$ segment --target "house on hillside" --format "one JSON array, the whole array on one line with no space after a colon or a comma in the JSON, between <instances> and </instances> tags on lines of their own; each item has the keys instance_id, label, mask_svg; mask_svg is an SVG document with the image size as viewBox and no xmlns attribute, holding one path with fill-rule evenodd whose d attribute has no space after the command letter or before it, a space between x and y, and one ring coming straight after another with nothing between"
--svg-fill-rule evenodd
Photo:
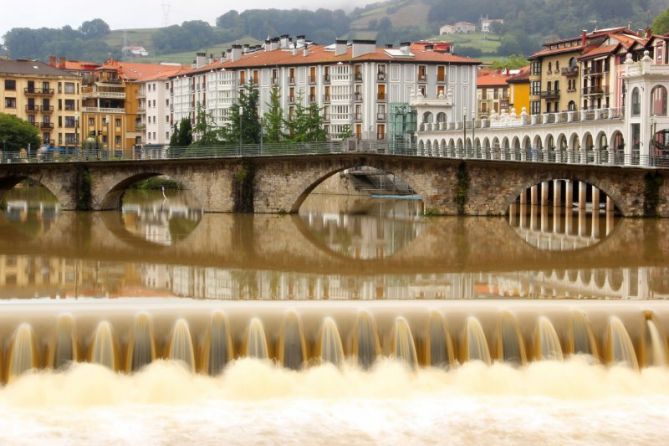
<instances>
[{"instance_id":1,"label":"house on hillside","mask_svg":"<svg viewBox=\"0 0 669 446\"><path fill-rule=\"evenodd\" d=\"M449 24L443 25L440 29L440 35L444 35L460 33L460 34L467 33L472 33L476 31L476 27L474 23L464 21L460 21L450 25Z\"/></svg>"},{"instance_id":2,"label":"house on hillside","mask_svg":"<svg viewBox=\"0 0 669 446\"><path fill-rule=\"evenodd\" d=\"M140 46L127 46L122 48L122 53L127 56L136 57L146 57L150 54L149 53L144 47Z\"/></svg>"},{"instance_id":3,"label":"house on hillside","mask_svg":"<svg viewBox=\"0 0 669 446\"><path fill-rule=\"evenodd\" d=\"M482 33L488 33L492 32L492 28L494 24L500 24L500 25L504 24L504 20L502 19L490 19L486 18L481 18L480 21L480 28Z\"/></svg>"}]
</instances>

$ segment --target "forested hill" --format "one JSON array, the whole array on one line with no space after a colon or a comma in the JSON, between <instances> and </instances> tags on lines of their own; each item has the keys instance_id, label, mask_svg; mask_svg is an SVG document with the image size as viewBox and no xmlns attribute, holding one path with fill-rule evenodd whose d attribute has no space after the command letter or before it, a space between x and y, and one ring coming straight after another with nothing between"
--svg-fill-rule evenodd
<instances>
[{"instance_id":1,"label":"forested hill","mask_svg":"<svg viewBox=\"0 0 669 446\"><path fill-rule=\"evenodd\" d=\"M506 20L504 25L494 29L500 44L496 51L500 54L529 54L547 39L577 35L581 30L629 24L635 29L648 27L656 16L669 7L669 0L392 0L373 4L351 11L320 9L315 11L299 10L249 10L239 13L235 11L227 12L216 18L213 27L207 21L214 21L212 17L203 17L202 21L191 21L165 28L137 30L111 31L103 20L97 19L85 22L77 30L67 26L55 29L39 29L17 28L10 30L5 36L5 52L12 58L35 58L45 60L50 55L99 61L111 56L119 58L124 40L128 45L143 46L151 53L159 56L211 48L221 44L249 38L263 40L268 36L284 34L303 34L315 42L330 43L337 37L376 37L380 44L433 37L441 25L463 20L478 23L481 17Z\"/></svg>"}]
</instances>

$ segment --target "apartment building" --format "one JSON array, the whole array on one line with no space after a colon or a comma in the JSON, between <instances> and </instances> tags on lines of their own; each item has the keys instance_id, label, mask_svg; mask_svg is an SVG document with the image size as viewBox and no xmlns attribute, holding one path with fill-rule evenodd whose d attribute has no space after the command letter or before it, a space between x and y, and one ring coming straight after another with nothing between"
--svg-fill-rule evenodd
<instances>
[{"instance_id":1,"label":"apartment building","mask_svg":"<svg viewBox=\"0 0 669 446\"><path fill-rule=\"evenodd\" d=\"M39 129L42 143L63 147L76 147L81 139L81 129L79 119L82 98L81 80L78 76L38 61L0 59L0 95L3 99L0 103L0 113L8 113L30 122Z\"/></svg>"},{"instance_id":2,"label":"apartment building","mask_svg":"<svg viewBox=\"0 0 669 446\"><path fill-rule=\"evenodd\" d=\"M623 87L624 62L628 52L636 62L643 56L644 51L649 50L652 56L657 47L661 58L666 60L666 36L653 36L645 31L636 32L624 27L597 30L590 32L583 31L580 36L546 43L542 49L531 56L530 87L530 112L533 114L623 107L625 93Z\"/></svg>"},{"instance_id":3,"label":"apartment building","mask_svg":"<svg viewBox=\"0 0 669 446\"><path fill-rule=\"evenodd\" d=\"M98 137L103 149L108 150L110 154L130 156L134 149L149 142L146 135L148 120L146 115L147 105L147 92L146 81L177 72L183 66L172 64L146 64L109 60L102 64L51 58L51 64L80 77L82 85L81 90L82 99L81 118L82 135ZM157 124L158 119L152 115L151 122L155 119ZM156 107L156 99L152 99L152 103Z\"/></svg>"},{"instance_id":4,"label":"apartment building","mask_svg":"<svg viewBox=\"0 0 669 446\"><path fill-rule=\"evenodd\" d=\"M171 108L170 87L170 81L169 76L177 74L185 69L180 66L176 67L166 68L164 72L158 75L150 76L142 81L139 92L139 121L137 127L137 131L144 131L143 144L152 145L165 145L169 143L172 128L170 106Z\"/></svg>"},{"instance_id":5,"label":"apartment building","mask_svg":"<svg viewBox=\"0 0 669 446\"><path fill-rule=\"evenodd\" d=\"M523 110L529 113L530 107L530 82L529 78L530 68L531 67L527 66L520 69L518 73L508 78L507 82L509 86L509 107L511 110L515 110L516 114L522 114Z\"/></svg>"},{"instance_id":6,"label":"apartment building","mask_svg":"<svg viewBox=\"0 0 669 446\"><path fill-rule=\"evenodd\" d=\"M491 114L508 113L510 110L510 106L509 95L510 89L507 81L511 76L504 72L496 70L482 70L478 73L477 80L477 114L479 118L488 118Z\"/></svg>"},{"instance_id":7,"label":"apartment building","mask_svg":"<svg viewBox=\"0 0 669 446\"><path fill-rule=\"evenodd\" d=\"M378 48L375 41L365 40L344 41L339 39L333 45L312 45L302 36L293 39L286 35L265 41L264 45L253 47L234 45L217 61L198 53L195 69L170 76L171 125L186 117L194 122L196 113L201 110L211 115L218 126L226 125L230 108L238 98L239 92L247 82L254 84L259 90L261 117L267 110L272 87L277 86L281 93L281 103L286 115L291 115L299 100L305 107L316 103L323 111L326 131L331 139L335 139L349 128L356 138L384 140L392 133L391 110L400 105L409 106L418 99L418 105L439 109L445 120L454 120L468 110L472 117L475 113L477 60L453 54L450 44L428 42L404 43L398 48Z\"/></svg>"}]
</instances>

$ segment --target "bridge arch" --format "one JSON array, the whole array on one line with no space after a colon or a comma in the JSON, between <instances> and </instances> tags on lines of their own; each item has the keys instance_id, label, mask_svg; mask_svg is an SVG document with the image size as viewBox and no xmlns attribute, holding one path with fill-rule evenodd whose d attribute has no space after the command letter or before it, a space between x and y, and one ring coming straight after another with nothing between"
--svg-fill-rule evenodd
<instances>
[{"instance_id":1,"label":"bridge arch","mask_svg":"<svg viewBox=\"0 0 669 446\"><path fill-rule=\"evenodd\" d=\"M123 195L130 187L137 183L154 177L165 176L174 180L182 186L185 199L195 207L203 207L202 199L199 193L186 181L182 178L165 173L161 171L148 170L143 172L138 172L127 174L119 174L102 182L99 188L102 189L93 194L99 201L94 208L101 210L115 210L121 208Z\"/></svg>"},{"instance_id":2,"label":"bridge arch","mask_svg":"<svg viewBox=\"0 0 669 446\"><path fill-rule=\"evenodd\" d=\"M27 180L40 185L50 192L56 199L62 208L68 210L74 210L77 206L75 193L71 191L75 189L74 185L70 185L57 180L59 178L53 178L48 173L45 175L21 174L8 176L0 179L0 202L6 193L23 181ZM67 190L69 185L72 190Z\"/></svg>"}]
</instances>

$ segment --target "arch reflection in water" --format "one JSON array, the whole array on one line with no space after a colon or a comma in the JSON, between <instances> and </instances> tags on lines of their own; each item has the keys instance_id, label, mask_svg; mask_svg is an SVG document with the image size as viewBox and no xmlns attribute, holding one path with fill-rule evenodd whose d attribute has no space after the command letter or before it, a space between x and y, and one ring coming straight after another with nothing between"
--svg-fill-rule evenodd
<instances>
[{"instance_id":1,"label":"arch reflection in water","mask_svg":"<svg viewBox=\"0 0 669 446\"><path fill-rule=\"evenodd\" d=\"M582 249L596 244L612 233L615 223L615 205L612 199L596 187L581 181L561 180L545 181L522 192L513 204L509 206L508 215L509 223L520 237L528 243L542 250L560 251Z\"/></svg>"},{"instance_id":2,"label":"arch reflection in water","mask_svg":"<svg viewBox=\"0 0 669 446\"><path fill-rule=\"evenodd\" d=\"M321 195L314 194L307 198L301 208L299 216L315 239L333 253L357 259L381 259L393 256L407 246L423 232L426 223L420 219L424 206L421 201L407 199L403 200L393 199L358 197L327 196L327 200L323 200Z\"/></svg>"},{"instance_id":3,"label":"arch reflection in water","mask_svg":"<svg viewBox=\"0 0 669 446\"><path fill-rule=\"evenodd\" d=\"M132 190L126 192L123 197L123 203L121 209L121 217L124 228L131 235L158 245L170 246L187 237L199 223L203 214L202 210L194 207L186 201L185 197L177 191L168 191L166 196L159 190L140 191Z\"/></svg>"}]
</instances>

